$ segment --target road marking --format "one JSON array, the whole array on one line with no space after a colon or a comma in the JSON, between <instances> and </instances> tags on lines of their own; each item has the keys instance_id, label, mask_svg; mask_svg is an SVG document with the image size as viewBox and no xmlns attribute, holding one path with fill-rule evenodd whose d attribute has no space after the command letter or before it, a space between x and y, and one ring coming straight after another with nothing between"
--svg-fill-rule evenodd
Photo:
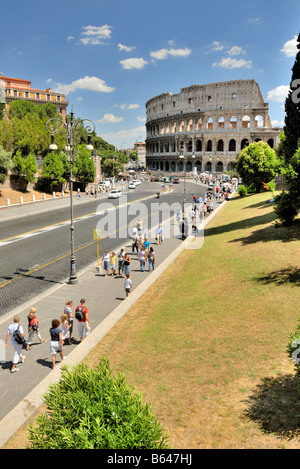
<instances>
[{"instance_id":1,"label":"road marking","mask_svg":"<svg viewBox=\"0 0 300 469\"><path fill-rule=\"evenodd\" d=\"M34 230L0 240L0 247L26 239L47 232L66 226L70 224L70 219L62 222L47 226ZM153 195L149 196L143 197L130 202L127 202L121 205L112 207L103 211L98 211L94 212L74 218L74 223L80 222L96 216L100 216L107 212L114 210L119 209L125 206L153 197Z\"/></svg>"},{"instance_id":2,"label":"road marking","mask_svg":"<svg viewBox=\"0 0 300 469\"><path fill-rule=\"evenodd\" d=\"M25 272L12 279L9 280L1 284L0 285L0 289L22 278L30 275L43 268L53 264L58 261L70 256L70 252L67 252L67 253L57 258L43 264L27 272ZM106 236L101 240L103 240L127 228L137 222L134 221L133 222L128 224L129 225L124 226L113 231ZM89 242L79 247L74 250L75 253L79 251L96 243L95 239L91 242ZM138 200L144 200L142 199L138 199L134 201L135 202ZM151 217L150 213L147 218Z\"/></svg>"}]
</instances>

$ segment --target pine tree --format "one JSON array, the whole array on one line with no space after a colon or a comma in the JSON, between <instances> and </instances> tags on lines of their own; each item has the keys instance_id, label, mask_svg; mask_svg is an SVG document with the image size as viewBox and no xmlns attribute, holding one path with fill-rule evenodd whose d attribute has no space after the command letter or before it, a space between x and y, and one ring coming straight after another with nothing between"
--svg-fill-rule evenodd
<instances>
[{"instance_id":1,"label":"pine tree","mask_svg":"<svg viewBox=\"0 0 300 469\"><path fill-rule=\"evenodd\" d=\"M285 113L286 111L284 131L285 135L284 150L285 163L289 163L291 159L297 150L299 145L300 135L300 93L296 91L300 84L300 32L297 39L297 47L298 51L292 71L292 74L290 86L290 90L285 102Z\"/></svg>"}]
</instances>

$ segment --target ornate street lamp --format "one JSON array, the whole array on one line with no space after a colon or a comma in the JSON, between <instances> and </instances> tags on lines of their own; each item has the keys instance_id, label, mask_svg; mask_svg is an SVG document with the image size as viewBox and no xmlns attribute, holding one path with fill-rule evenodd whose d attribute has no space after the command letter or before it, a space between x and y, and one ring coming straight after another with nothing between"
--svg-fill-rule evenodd
<instances>
[{"instance_id":1,"label":"ornate street lamp","mask_svg":"<svg viewBox=\"0 0 300 469\"><path fill-rule=\"evenodd\" d=\"M184 168L184 163L186 164L187 160L185 160L185 157L183 153L184 146L182 145L180 145L180 153L179 158L181 159L183 163L184 177L184 189L183 193L184 197L183 196L182 211L182 239L185 239L186 237L184 228L185 222L185 214L186 194L186 166ZM194 159L195 159L195 155L194 154L190 157Z\"/></svg>"},{"instance_id":2,"label":"ornate street lamp","mask_svg":"<svg viewBox=\"0 0 300 469\"><path fill-rule=\"evenodd\" d=\"M91 143L91 135L94 130L95 132L95 125L91 120L87 119L80 120L75 123L74 118L73 107L70 115L71 117L69 122L65 122L57 118L53 118L47 121L46 127L51 136L51 143L49 147L50 150L57 150L57 146L54 141L54 134L57 132L62 131L62 128L66 128L67 132L67 143L65 149L67 153L68 160L70 163L70 206L71 224L70 224L71 240L70 275L69 280L69 284L77 284L78 280L76 270L74 243L74 232L73 209L73 176L72 167L76 157L76 128L80 125L88 123L85 128L88 133L88 142L85 149L92 151L93 147Z\"/></svg>"}]
</instances>

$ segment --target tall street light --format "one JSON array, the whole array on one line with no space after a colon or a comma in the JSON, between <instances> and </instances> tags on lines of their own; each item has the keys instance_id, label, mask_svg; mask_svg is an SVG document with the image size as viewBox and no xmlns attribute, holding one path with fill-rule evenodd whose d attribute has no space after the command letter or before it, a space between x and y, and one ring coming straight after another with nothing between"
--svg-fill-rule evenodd
<instances>
[{"instance_id":1,"label":"tall street light","mask_svg":"<svg viewBox=\"0 0 300 469\"><path fill-rule=\"evenodd\" d=\"M186 194L186 166L184 169L184 163L186 163L188 159L185 159L185 157L183 153L184 147L183 145L180 145L180 153L179 158L182 160L184 173L184 189L183 193L184 197L183 196L182 211L182 239L185 239L186 237L184 228L185 222L185 214ZM194 153L191 157L191 158L195 159L195 156Z\"/></svg>"},{"instance_id":2,"label":"tall street light","mask_svg":"<svg viewBox=\"0 0 300 469\"><path fill-rule=\"evenodd\" d=\"M73 208L73 164L76 159L76 128L81 125L88 123L85 127L88 134L88 142L85 149L92 151L93 147L91 143L91 135L94 130L95 132L95 125L90 119L85 119L75 122L74 118L73 107L72 109L69 122L65 122L58 118L49 119L46 124L46 128L51 135L51 143L49 147L50 150L57 150L57 146L54 141L54 133L61 131L65 127L67 131L67 143L65 149L67 153L70 164L70 208L71 224L70 224L71 240L70 275L69 280L69 284L77 284L78 280L76 270L76 264L74 244L74 231Z\"/></svg>"}]
</instances>

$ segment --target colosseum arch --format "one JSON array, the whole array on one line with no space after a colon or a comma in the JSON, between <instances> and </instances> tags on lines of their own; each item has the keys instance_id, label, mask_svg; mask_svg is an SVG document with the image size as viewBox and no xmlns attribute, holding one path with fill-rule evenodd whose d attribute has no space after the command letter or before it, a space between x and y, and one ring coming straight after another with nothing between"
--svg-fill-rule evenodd
<instances>
[{"instance_id":1,"label":"colosseum arch","mask_svg":"<svg viewBox=\"0 0 300 469\"><path fill-rule=\"evenodd\" d=\"M222 161L218 161L216 165L216 172L221 173L223 172L223 163Z\"/></svg>"},{"instance_id":2,"label":"colosseum arch","mask_svg":"<svg viewBox=\"0 0 300 469\"><path fill-rule=\"evenodd\" d=\"M212 130L213 128L213 124L214 122L212 117L209 117L207 121L207 127L206 125L207 130Z\"/></svg>"},{"instance_id":3,"label":"colosseum arch","mask_svg":"<svg viewBox=\"0 0 300 469\"><path fill-rule=\"evenodd\" d=\"M236 150L236 141L235 139L231 139L229 142L228 151L231 152L235 152Z\"/></svg>"},{"instance_id":4,"label":"colosseum arch","mask_svg":"<svg viewBox=\"0 0 300 469\"><path fill-rule=\"evenodd\" d=\"M197 124L197 130L202 130L203 124L202 118L199 118Z\"/></svg>"},{"instance_id":5,"label":"colosseum arch","mask_svg":"<svg viewBox=\"0 0 300 469\"><path fill-rule=\"evenodd\" d=\"M217 144L217 151L219 152L223 152L224 150L224 141L221 139L220 139Z\"/></svg>"},{"instance_id":6,"label":"colosseum arch","mask_svg":"<svg viewBox=\"0 0 300 469\"><path fill-rule=\"evenodd\" d=\"M212 164L211 161L207 161L205 165L205 171L210 172L211 172L212 168Z\"/></svg>"},{"instance_id":7,"label":"colosseum arch","mask_svg":"<svg viewBox=\"0 0 300 469\"><path fill-rule=\"evenodd\" d=\"M225 124L225 119L224 117L220 117L218 120L218 128L223 128L224 130Z\"/></svg>"},{"instance_id":8,"label":"colosseum arch","mask_svg":"<svg viewBox=\"0 0 300 469\"><path fill-rule=\"evenodd\" d=\"M198 173L199 173L201 172L202 164L200 160L197 160L195 164L195 168L196 168Z\"/></svg>"},{"instance_id":9,"label":"colosseum arch","mask_svg":"<svg viewBox=\"0 0 300 469\"><path fill-rule=\"evenodd\" d=\"M212 140L208 140L206 146L206 151L208 152L212 152Z\"/></svg>"},{"instance_id":10,"label":"colosseum arch","mask_svg":"<svg viewBox=\"0 0 300 469\"><path fill-rule=\"evenodd\" d=\"M193 124L193 119L190 119L188 123L188 132L192 132L193 130L194 122Z\"/></svg>"},{"instance_id":11,"label":"colosseum arch","mask_svg":"<svg viewBox=\"0 0 300 469\"><path fill-rule=\"evenodd\" d=\"M251 119L250 118L248 115L244 115L246 116L243 116L242 121L242 129L246 129L250 128Z\"/></svg>"},{"instance_id":12,"label":"colosseum arch","mask_svg":"<svg viewBox=\"0 0 300 469\"><path fill-rule=\"evenodd\" d=\"M201 152L202 150L202 142L199 138L197 141L196 139L196 152Z\"/></svg>"},{"instance_id":13,"label":"colosseum arch","mask_svg":"<svg viewBox=\"0 0 300 469\"><path fill-rule=\"evenodd\" d=\"M241 142L241 150L242 150L247 146L249 146L249 140L247 139L243 139Z\"/></svg>"},{"instance_id":14,"label":"colosseum arch","mask_svg":"<svg viewBox=\"0 0 300 469\"><path fill-rule=\"evenodd\" d=\"M264 126L264 119L262 115L258 115L256 116L255 117L255 128L263 128Z\"/></svg>"},{"instance_id":15,"label":"colosseum arch","mask_svg":"<svg viewBox=\"0 0 300 469\"><path fill-rule=\"evenodd\" d=\"M237 127L237 118L236 116L232 116L230 119L229 124L229 128L232 129L236 129Z\"/></svg>"}]
</instances>

